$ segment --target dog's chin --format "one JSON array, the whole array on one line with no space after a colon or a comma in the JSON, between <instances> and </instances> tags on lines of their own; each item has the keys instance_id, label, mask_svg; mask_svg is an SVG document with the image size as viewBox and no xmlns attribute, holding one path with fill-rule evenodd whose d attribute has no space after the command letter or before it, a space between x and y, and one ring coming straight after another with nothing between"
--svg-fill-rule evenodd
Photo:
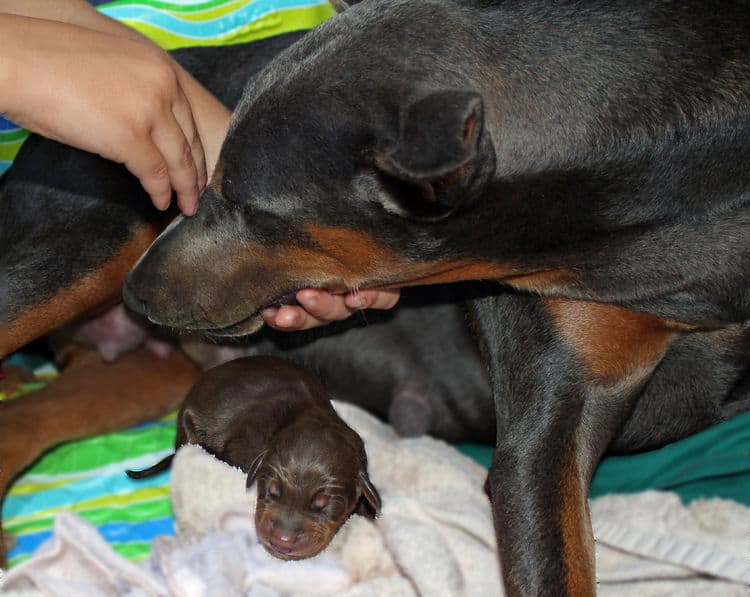
<instances>
[{"instance_id":1,"label":"dog's chin","mask_svg":"<svg viewBox=\"0 0 750 597\"><path fill-rule=\"evenodd\" d=\"M218 339L227 338L236 338L246 336L255 333L262 327L264 322L260 314L256 314L224 327L219 328L200 330L200 333L208 338L214 338Z\"/></svg>"},{"instance_id":2,"label":"dog's chin","mask_svg":"<svg viewBox=\"0 0 750 597\"><path fill-rule=\"evenodd\" d=\"M326 547L327 543L323 544L316 544L308 543L292 550L286 551L276 548L266 537L260 537L262 545L269 554L278 559L286 561L294 561L311 558L319 554Z\"/></svg>"},{"instance_id":3,"label":"dog's chin","mask_svg":"<svg viewBox=\"0 0 750 597\"><path fill-rule=\"evenodd\" d=\"M296 292L290 292L276 298L265 304L256 313L229 325L217 328L201 330L204 335L210 338L236 338L246 336L257 332L262 326L264 322L260 314L265 309L269 307L279 307L287 305L295 306L299 305L296 299Z\"/></svg>"}]
</instances>

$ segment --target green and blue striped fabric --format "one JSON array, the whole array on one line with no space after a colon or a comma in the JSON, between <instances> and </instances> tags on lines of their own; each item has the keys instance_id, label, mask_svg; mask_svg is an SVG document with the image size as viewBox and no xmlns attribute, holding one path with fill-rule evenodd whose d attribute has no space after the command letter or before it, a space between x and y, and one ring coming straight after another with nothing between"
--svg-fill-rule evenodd
<instances>
[{"instance_id":1,"label":"green and blue striped fabric","mask_svg":"<svg viewBox=\"0 0 750 597\"><path fill-rule=\"evenodd\" d=\"M16 545L8 554L10 567L14 566L29 558L36 548L50 536L55 515L62 509L72 510L93 524L118 553L133 560L143 559L149 555L151 540L158 534L173 534L173 519L169 493L169 471L137 482L125 476L125 470L146 468L172 451L174 445L176 412L161 419L121 431L61 445L44 456L13 484L3 504L2 516L5 530L16 537ZM26 384L13 395L0 394L0 400L11 400L22 395L32 394L56 376L56 370L47 362L29 355L15 355L3 365L25 367L33 370L38 380Z\"/></svg>"},{"instance_id":2,"label":"green and blue striped fabric","mask_svg":"<svg viewBox=\"0 0 750 597\"><path fill-rule=\"evenodd\" d=\"M119 0L114 2L96 3L100 11L131 26L167 49L190 46L232 44L248 42L292 31L312 28L334 13L327 0ZM8 169L29 133L0 116L0 175Z\"/></svg>"},{"instance_id":3,"label":"green and blue striped fabric","mask_svg":"<svg viewBox=\"0 0 750 597\"><path fill-rule=\"evenodd\" d=\"M168 472L138 481L130 480L123 472L129 468L140 469L154 463L173 449L175 432L174 414L167 418L123 431L62 445L45 456L14 484L6 498L3 508L4 529L16 537L16 544L9 554L9 565L13 566L27 559L42 542L50 537L55 515L62 509L72 510L94 525L119 554L135 560L147 557L150 552L150 542L158 534L173 534Z\"/></svg>"}]
</instances>

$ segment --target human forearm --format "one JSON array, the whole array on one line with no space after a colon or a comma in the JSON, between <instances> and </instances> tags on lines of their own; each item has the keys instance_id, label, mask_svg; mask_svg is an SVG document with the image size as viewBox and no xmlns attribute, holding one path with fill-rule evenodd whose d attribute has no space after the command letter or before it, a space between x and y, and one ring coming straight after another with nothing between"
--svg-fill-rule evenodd
<instances>
[{"instance_id":1,"label":"human forearm","mask_svg":"<svg viewBox=\"0 0 750 597\"><path fill-rule=\"evenodd\" d=\"M0 14L5 13L66 23L152 45L151 41L136 31L101 13L84 0L0 0ZM197 128L206 153L206 164L210 173L213 169L217 160L220 147L228 127L230 112L182 68L175 65L180 84L190 103ZM0 81L3 81L3 59L0 55ZM6 60L5 68L12 71L12 65L8 65ZM12 72L8 72L5 77L13 77ZM0 98L0 109L2 109L2 98Z\"/></svg>"},{"instance_id":2,"label":"human forearm","mask_svg":"<svg viewBox=\"0 0 750 597\"><path fill-rule=\"evenodd\" d=\"M194 211L199 189L206 183L204 153L190 103L181 86L175 63L156 46L62 22L0 13L0 33L6 46L2 54L0 108L10 119L33 131L60 141L123 163L137 176L158 207L164 208L169 203L172 189L176 190L179 204L188 214Z\"/></svg>"}]
</instances>

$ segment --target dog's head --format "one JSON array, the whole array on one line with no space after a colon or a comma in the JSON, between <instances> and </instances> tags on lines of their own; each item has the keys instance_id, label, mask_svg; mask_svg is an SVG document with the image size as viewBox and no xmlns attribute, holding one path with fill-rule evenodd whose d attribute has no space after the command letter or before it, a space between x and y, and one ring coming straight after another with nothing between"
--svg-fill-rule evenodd
<instances>
[{"instance_id":1,"label":"dog's head","mask_svg":"<svg viewBox=\"0 0 750 597\"><path fill-rule=\"evenodd\" d=\"M352 513L357 513L373 519L379 513L381 505L379 494L368 478L366 456L361 438L341 422L331 425L318 421L310 425L298 424L281 431L274 439L271 446L257 458L250 468L247 479L248 488L256 479L258 495L255 518L258 536L267 551L276 557L287 560L303 559L316 555L326 547L337 531Z\"/></svg>"},{"instance_id":2,"label":"dog's head","mask_svg":"<svg viewBox=\"0 0 750 597\"><path fill-rule=\"evenodd\" d=\"M214 176L194 217L177 219L154 243L126 280L125 302L157 323L224 336L244 335L260 327L259 310L302 288L316 287L334 291L496 277L495 267L475 252L462 253L462 245L483 246L476 236L476 214L466 208L476 201L494 170L494 151L486 128L482 96L449 60L461 40L449 35L450 25L441 3L395 2L386 4L362 2L320 26L278 56L247 87L236 112ZM398 47L416 35L421 54L404 58Z\"/></svg>"}]
</instances>

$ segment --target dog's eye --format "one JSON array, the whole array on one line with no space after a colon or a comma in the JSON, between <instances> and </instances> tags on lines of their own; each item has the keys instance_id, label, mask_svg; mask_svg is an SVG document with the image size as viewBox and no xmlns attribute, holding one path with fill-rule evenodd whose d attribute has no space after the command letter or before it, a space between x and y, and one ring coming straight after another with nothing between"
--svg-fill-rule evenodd
<instances>
[{"instance_id":1,"label":"dog's eye","mask_svg":"<svg viewBox=\"0 0 750 597\"><path fill-rule=\"evenodd\" d=\"M275 498L280 498L282 493L281 483L277 480L273 480L269 482L267 491L269 495Z\"/></svg>"},{"instance_id":2,"label":"dog's eye","mask_svg":"<svg viewBox=\"0 0 750 597\"><path fill-rule=\"evenodd\" d=\"M319 493L312 500L310 504L310 509L314 512L320 512L329 504L330 498L327 494Z\"/></svg>"}]
</instances>

